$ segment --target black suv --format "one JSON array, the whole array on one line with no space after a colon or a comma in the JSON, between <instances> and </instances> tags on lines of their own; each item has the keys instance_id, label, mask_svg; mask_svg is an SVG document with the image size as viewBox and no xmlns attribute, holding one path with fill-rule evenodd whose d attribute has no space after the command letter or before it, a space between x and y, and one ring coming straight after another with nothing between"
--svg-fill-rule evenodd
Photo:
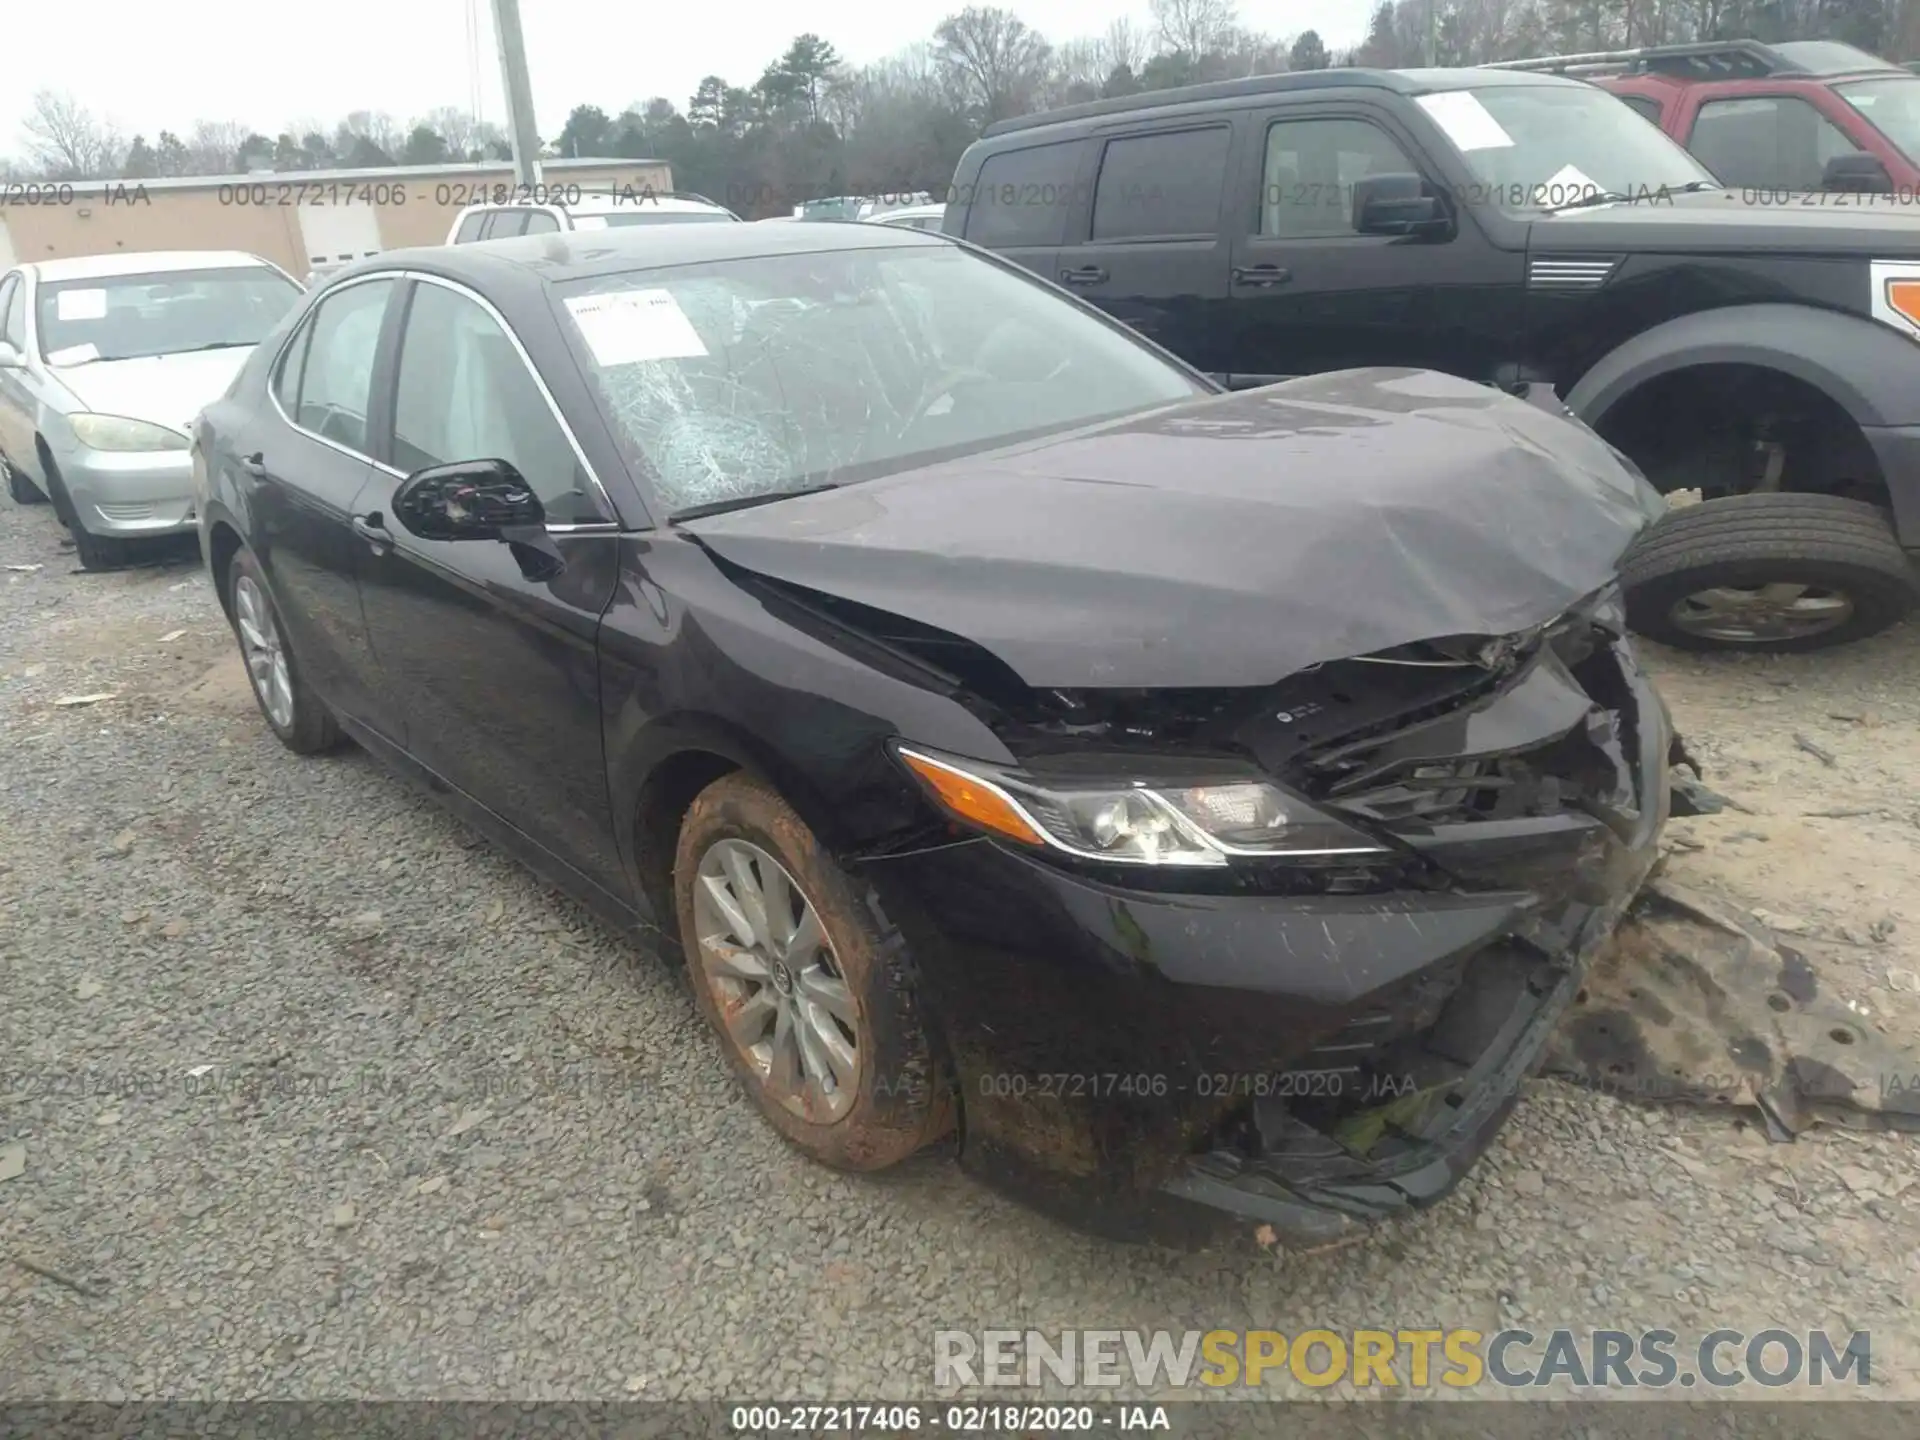
<instances>
[{"instance_id":1,"label":"black suv","mask_svg":"<svg viewBox=\"0 0 1920 1440\"><path fill-rule=\"evenodd\" d=\"M1701 504L1677 504L1628 559L1626 575L1636 629L1685 648L1817 649L1877 632L1910 612L1919 593L1909 554L1920 554L1920 196L1895 194L1782 196L1729 191L1682 148L1606 91L1560 76L1478 69L1395 72L1336 70L1248 78L1089 104L996 123L962 156L946 214L945 231L1001 253L1065 286L1236 389L1334 369L1414 364L1509 388L1546 383L1668 495L1697 491Z\"/></svg>"}]
</instances>

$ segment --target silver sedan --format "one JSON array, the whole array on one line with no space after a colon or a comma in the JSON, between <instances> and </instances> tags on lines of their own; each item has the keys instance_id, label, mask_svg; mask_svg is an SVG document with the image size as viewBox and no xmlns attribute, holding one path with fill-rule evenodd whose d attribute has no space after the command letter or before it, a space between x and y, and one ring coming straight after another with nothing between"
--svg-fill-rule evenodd
<instances>
[{"instance_id":1,"label":"silver sedan","mask_svg":"<svg viewBox=\"0 0 1920 1440\"><path fill-rule=\"evenodd\" d=\"M268 261L244 252L182 252L107 255L20 265L0 278L0 470L16 503L51 499L86 569L105 569L123 562L128 540L193 531L195 527L189 433L198 412L225 391L253 349L293 307L303 292L292 278Z\"/></svg>"}]
</instances>

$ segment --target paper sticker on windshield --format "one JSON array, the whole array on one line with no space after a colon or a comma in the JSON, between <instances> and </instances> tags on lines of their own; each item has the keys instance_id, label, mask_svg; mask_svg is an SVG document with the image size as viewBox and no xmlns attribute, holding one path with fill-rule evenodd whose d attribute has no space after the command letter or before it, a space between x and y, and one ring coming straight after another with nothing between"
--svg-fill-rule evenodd
<instances>
[{"instance_id":1,"label":"paper sticker on windshield","mask_svg":"<svg viewBox=\"0 0 1920 1440\"><path fill-rule=\"evenodd\" d=\"M61 321L84 321L104 318L107 312L107 293L103 288L63 289L56 292L56 314Z\"/></svg>"},{"instance_id":2,"label":"paper sticker on windshield","mask_svg":"<svg viewBox=\"0 0 1920 1440\"><path fill-rule=\"evenodd\" d=\"M58 367L70 366L91 362L100 358L97 346L90 341L82 344L60 348L48 353L46 359L49 364Z\"/></svg>"},{"instance_id":3,"label":"paper sticker on windshield","mask_svg":"<svg viewBox=\"0 0 1920 1440\"><path fill-rule=\"evenodd\" d=\"M1452 91L1420 97L1417 103L1442 130L1458 149L1464 152L1511 147L1516 143L1475 95L1468 91Z\"/></svg>"},{"instance_id":4,"label":"paper sticker on windshield","mask_svg":"<svg viewBox=\"0 0 1920 1440\"><path fill-rule=\"evenodd\" d=\"M1590 177L1569 163L1545 182L1546 202L1549 206L1558 207L1577 203L1600 193L1600 187Z\"/></svg>"},{"instance_id":5,"label":"paper sticker on windshield","mask_svg":"<svg viewBox=\"0 0 1920 1440\"><path fill-rule=\"evenodd\" d=\"M662 360L704 357L709 353L694 328L670 293L662 289L647 289L570 298L566 303L595 360L604 367Z\"/></svg>"}]
</instances>

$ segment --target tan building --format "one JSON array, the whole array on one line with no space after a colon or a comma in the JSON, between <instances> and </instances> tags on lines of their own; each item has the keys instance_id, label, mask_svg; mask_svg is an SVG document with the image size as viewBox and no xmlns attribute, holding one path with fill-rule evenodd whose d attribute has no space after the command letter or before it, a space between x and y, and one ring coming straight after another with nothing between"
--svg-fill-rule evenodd
<instances>
[{"instance_id":1,"label":"tan building","mask_svg":"<svg viewBox=\"0 0 1920 1440\"><path fill-rule=\"evenodd\" d=\"M234 249L262 255L303 280L312 267L395 248L442 243L459 209L493 198L526 198L507 163L271 173L232 176L62 183L0 182L0 270L17 263L124 251ZM541 167L544 196L564 203L586 193L661 194L671 189L671 170L664 161L544 160Z\"/></svg>"}]
</instances>

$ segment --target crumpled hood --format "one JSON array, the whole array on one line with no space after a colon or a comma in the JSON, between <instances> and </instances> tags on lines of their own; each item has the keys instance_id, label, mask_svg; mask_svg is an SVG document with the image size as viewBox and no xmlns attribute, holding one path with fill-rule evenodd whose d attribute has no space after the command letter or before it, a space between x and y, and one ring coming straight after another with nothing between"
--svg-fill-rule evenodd
<instances>
[{"instance_id":1,"label":"crumpled hood","mask_svg":"<svg viewBox=\"0 0 1920 1440\"><path fill-rule=\"evenodd\" d=\"M1268 684L1313 664L1448 635L1507 634L1543 624L1612 579L1619 558L1662 503L1602 440L1582 426L1491 388L1429 371L1373 369L1323 375L1185 404L1100 428L686 523L683 527L724 562L955 633L989 649L1030 685L1043 688L1226 687Z\"/></svg>"},{"instance_id":2,"label":"crumpled hood","mask_svg":"<svg viewBox=\"0 0 1920 1440\"><path fill-rule=\"evenodd\" d=\"M142 420L185 433L201 410L220 397L252 352L252 346L110 361L100 361L53 369L60 382L91 412Z\"/></svg>"}]
</instances>

